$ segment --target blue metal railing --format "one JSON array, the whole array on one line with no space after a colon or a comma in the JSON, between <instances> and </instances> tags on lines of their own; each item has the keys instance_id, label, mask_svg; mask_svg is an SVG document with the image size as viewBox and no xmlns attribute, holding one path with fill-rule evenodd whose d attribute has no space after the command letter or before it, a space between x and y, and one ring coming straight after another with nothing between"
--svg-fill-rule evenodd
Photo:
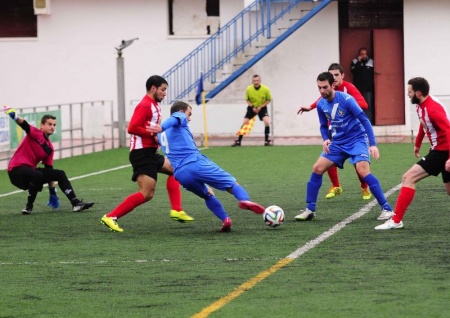
<instances>
[{"instance_id":1,"label":"blue metal railing","mask_svg":"<svg viewBox=\"0 0 450 318\"><path fill-rule=\"evenodd\" d=\"M203 79L212 83L217 83L217 73L223 69L224 65L232 63L237 58L239 54L243 53L263 37L267 39L273 39L271 27L284 16L303 2L322 2L315 0L257 0L251 4L238 14L214 34L186 56L162 76L169 82L168 96L164 100L169 103L173 101L185 98L197 89L201 71L203 74ZM328 0L324 2L329 2L332 0Z\"/></svg>"}]
</instances>

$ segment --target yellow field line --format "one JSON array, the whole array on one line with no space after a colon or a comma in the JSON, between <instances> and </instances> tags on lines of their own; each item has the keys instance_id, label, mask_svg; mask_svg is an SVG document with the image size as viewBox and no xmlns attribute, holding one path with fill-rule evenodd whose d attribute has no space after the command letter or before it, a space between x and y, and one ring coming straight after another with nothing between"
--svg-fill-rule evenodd
<instances>
[{"instance_id":1,"label":"yellow field line","mask_svg":"<svg viewBox=\"0 0 450 318\"><path fill-rule=\"evenodd\" d=\"M213 312L219 309L246 291L247 291L276 271L292 262L295 258L284 258L274 265L268 269L260 273L256 276L241 285L224 297L223 297L202 310L198 313L191 317L193 318L202 318L206 317Z\"/></svg>"}]
</instances>

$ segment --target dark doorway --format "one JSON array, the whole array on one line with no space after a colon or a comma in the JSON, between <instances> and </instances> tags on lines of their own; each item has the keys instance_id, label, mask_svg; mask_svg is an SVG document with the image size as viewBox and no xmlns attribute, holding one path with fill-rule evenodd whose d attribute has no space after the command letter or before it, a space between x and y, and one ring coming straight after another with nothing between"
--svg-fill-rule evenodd
<instances>
[{"instance_id":1,"label":"dark doorway","mask_svg":"<svg viewBox=\"0 0 450 318\"><path fill-rule=\"evenodd\" d=\"M403 45L403 0L341 0L338 5L340 32L340 62L345 68L345 79L352 82L352 74L350 70L350 64L358 53L359 48L364 47L368 49L370 57L374 60L374 114L373 125L401 125L405 123L405 101Z\"/></svg>"}]
</instances>

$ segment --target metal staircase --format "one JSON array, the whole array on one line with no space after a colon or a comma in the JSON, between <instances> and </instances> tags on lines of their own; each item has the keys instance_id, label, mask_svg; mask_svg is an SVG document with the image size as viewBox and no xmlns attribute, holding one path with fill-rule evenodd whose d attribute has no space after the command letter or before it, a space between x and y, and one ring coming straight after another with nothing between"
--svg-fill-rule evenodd
<instances>
[{"instance_id":1,"label":"metal staircase","mask_svg":"<svg viewBox=\"0 0 450 318\"><path fill-rule=\"evenodd\" d=\"M165 100L168 104L181 99L193 99L199 83L201 72L205 83L212 83L208 86L214 87L206 95L206 100L210 100L282 42L329 4L333 0L256 0L180 61L162 76L168 81L170 89Z\"/></svg>"}]
</instances>

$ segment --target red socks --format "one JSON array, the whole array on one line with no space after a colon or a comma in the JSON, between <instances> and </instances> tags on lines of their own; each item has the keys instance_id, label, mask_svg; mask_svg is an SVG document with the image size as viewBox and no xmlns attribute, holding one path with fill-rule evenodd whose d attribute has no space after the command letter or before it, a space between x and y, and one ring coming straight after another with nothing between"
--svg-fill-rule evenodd
<instances>
[{"instance_id":1,"label":"red socks","mask_svg":"<svg viewBox=\"0 0 450 318\"><path fill-rule=\"evenodd\" d=\"M166 187L171 205L171 209L174 210L178 211L182 211L181 196L182 198L181 194L180 183L176 180L174 176L172 175L173 176L168 176L166 184Z\"/></svg>"},{"instance_id":2,"label":"red socks","mask_svg":"<svg viewBox=\"0 0 450 318\"><path fill-rule=\"evenodd\" d=\"M394 211L395 213L392 219L395 223L399 223L402 219L408 207L412 201L414 197L415 193L415 189L410 188L406 187L402 187L400 191Z\"/></svg>"},{"instance_id":3,"label":"red socks","mask_svg":"<svg viewBox=\"0 0 450 318\"><path fill-rule=\"evenodd\" d=\"M328 169L327 172L328 174L333 187L340 187L340 185L338 177L337 167L333 165L333 166Z\"/></svg>"},{"instance_id":4,"label":"red socks","mask_svg":"<svg viewBox=\"0 0 450 318\"><path fill-rule=\"evenodd\" d=\"M120 218L130 212L135 208L140 205L146 202L144 195L141 192L137 192L129 196L120 204L112 211L105 216L110 217L115 217L119 219Z\"/></svg>"}]
</instances>

